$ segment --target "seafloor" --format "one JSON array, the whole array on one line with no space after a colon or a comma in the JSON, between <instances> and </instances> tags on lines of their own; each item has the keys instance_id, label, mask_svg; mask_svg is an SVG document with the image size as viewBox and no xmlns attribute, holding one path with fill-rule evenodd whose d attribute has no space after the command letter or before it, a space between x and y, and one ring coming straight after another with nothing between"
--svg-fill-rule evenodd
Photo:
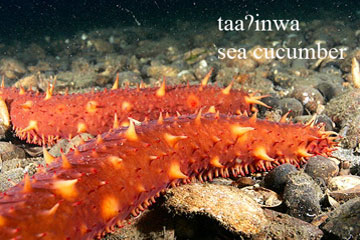
<instances>
[{"instance_id":1,"label":"seafloor","mask_svg":"<svg viewBox=\"0 0 360 240\"><path fill-rule=\"evenodd\" d=\"M176 33L163 28L136 26L109 28L99 28L64 37L45 36L37 40L0 43L0 74L4 77L6 85L45 91L48 83L56 79L56 91L82 92L111 87L118 72L121 86L134 87L142 82L149 86L159 86L164 76L168 84L198 84L212 68L211 84L226 86L234 80L234 87L269 96L262 100L272 109L260 107L259 117L277 121L289 111L290 122L305 122L316 115L316 123L324 122L327 130L337 132L342 136L338 149L331 158L313 157L301 170L288 166L277 168L270 173L254 174L250 176L215 180L214 184L192 185L172 190L141 216L131 220L133 223L105 236L104 239L348 239L358 239L360 232L360 156L360 85L356 86L357 73L352 72L354 58L360 61L360 21L352 22L330 18L323 20L300 21L301 31L228 32L219 31L216 22L204 23L194 31L191 22L179 21L172 27L177 29ZM2 166L0 177L0 190L4 191L20 181L25 173L34 174L38 163L43 163L41 148L27 144L15 138L11 132L4 132L0 143ZM346 48L344 59L257 59L250 53L256 48L270 47L309 48L318 44L324 48ZM250 54L247 59L219 59L217 51L220 47L245 48ZM60 148L67 149L68 141L63 140L49 150L56 155ZM185 198L190 191L193 195ZM213 202L222 202L213 206Z\"/></svg>"}]
</instances>

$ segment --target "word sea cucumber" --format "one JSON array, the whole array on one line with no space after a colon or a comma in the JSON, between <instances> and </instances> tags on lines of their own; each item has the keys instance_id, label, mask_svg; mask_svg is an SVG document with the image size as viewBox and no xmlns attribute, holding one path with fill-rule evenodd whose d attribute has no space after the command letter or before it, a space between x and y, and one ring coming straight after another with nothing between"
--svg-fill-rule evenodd
<instances>
[{"instance_id":1,"label":"word sea cucumber","mask_svg":"<svg viewBox=\"0 0 360 240\"><path fill-rule=\"evenodd\" d=\"M245 112L250 113L255 104L264 104L259 100L263 97L250 95L240 90L231 90L232 84L223 89L215 86L206 86L206 78L201 86L165 86L165 80L160 88L115 89L92 93L63 95L53 94L51 88L44 94L4 87L0 88L0 96L8 105L11 122L16 134L19 138L38 145L51 145L61 138L70 138L80 133L85 132L95 135L103 133L111 129L128 123L129 117L139 121L156 119L160 113L167 113L173 116L177 114L191 114L202 108L206 111L213 112L214 107L222 113L237 114ZM211 71L206 77L210 77Z\"/></svg>"},{"instance_id":2,"label":"word sea cucumber","mask_svg":"<svg viewBox=\"0 0 360 240\"><path fill-rule=\"evenodd\" d=\"M229 116L209 113L204 115L199 114L168 118L145 122L136 127L131 121L130 126L111 130L83 144L66 155L54 159L45 151L44 155L47 162L52 162L45 171L39 172L32 177L26 176L22 182L5 192L0 198L0 239L52 239L90 239L101 236L107 232L111 231L116 224L121 226L131 214L135 215L155 201L155 197L166 188L197 179L204 180L218 176L241 175L272 168L277 165L287 162L297 165L311 156L320 154L326 156L330 154L334 145L334 138L329 136L332 132L325 132L317 126L296 124L277 123L256 119L255 115L250 118L242 116Z\"/></svg>"}]
</instances>

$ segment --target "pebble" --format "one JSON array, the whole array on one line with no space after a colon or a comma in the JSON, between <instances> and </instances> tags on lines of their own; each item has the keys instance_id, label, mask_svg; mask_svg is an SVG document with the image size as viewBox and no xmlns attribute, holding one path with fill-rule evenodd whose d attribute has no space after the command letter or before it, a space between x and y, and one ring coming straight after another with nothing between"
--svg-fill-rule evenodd
<instances>
[{"instance_id":1,"label":"pebble","mask_svg":"<svg viewBox=\"0 0 360 240\"><path fill-rule=\"evenodd\" d=\"M23 178L24 174L24 170L21 168L16 168L11 170L10 170L0 174L0 192L6 191L8 189L12 187L16 184L20 182Z\"/></svg>"},{"instance_id":2,"label":"pebble","mask_svg":"<svg viewBox=\"0 0 360 240\"><path fill-rule=\"evenodd\" d=\"M330 82L320 82L316 87L317 90L324 96L326 101L329 101L334 97L339 94L339 86L336 85Z\"/></svg>"},{"instance_id":3,"label":"pebble","mask_svg":"<svg viewBox=\"0 0 360 240\"><path fill-rule=\"evenodd\" d=\"M0 61L0 72L2 76L3 74L6 78L11 79L15 79L21 76L26 73L26 69L23 63L13 58L2 58Z\"/></svg>"},{"instance_id":4,"label":"pebble","mask_svg":"<svg viewBox=\"0 0 360 240\"><path fill-rule=\"evenodd\" d=\"M302 115L304 110L303 107L303 105L297 99L293 98L282 98L284 99L280 99L279 104L281 111L282 109L282 114L286 114L287 112L291 110L290 114L289 112L289 117L294 117Z\"/></svg>"},{"instance_id":5,"label":"pebble","mask_svg":"<svg viewBox=\"0 0 360 240\"><path fill-rule=\"evenodd\" d=\"M315 180L317 179L321 179L326 182L327 182L333 177L337 176L339 172L339 168L337 164L333 161L325 157L321 156L314 156L316 157L311 157L308 161L305 167L304 171Z\"/></svg>"},{"instance_id":6,"label":"pebble","mask_svg":"<svg viewBox=\"0 0 360 240\"><path fill-rule=\"evenodd\" d=\"M360 143L360 138L359 140L360 132L360 89L353 89L333 98L327 105L324 113L332 119L336 124L340 125L343 138L341 140L342 146L348 148L353 148L357 147Z\"/></svg>"},{"instance_id":7,"label":"pebble","mask_svg":"<svg viewBox=\"0 0 360 240\"><path fill-rule=\"evenodd\" d=\"M288 208L288 213L292 216L308 222L321 213L320 201L323 196L322 191L318 185L310 176L305 173L301 172L294 172L289 174L287 183L286 183L283 196L285 204Z\"/></svg>"},{"instance_id":8,"label":"pebble","mask_svg":"<svg viewBox=\"0 0 360 240\"><path fill-rule=\"evenodd\" d=\"M94 86L95 83L97 79L97 75L96 73L91 71L85 72L77 72L67 71L65 72L61 72L57 74L57 85L61 85L62 87L83 88Z\"/></svg>"},{"instance_id":9,"label":"pebble","mask_svg":"<svg viewBox=\"0 0 360 240\"><path fill-rule=\"evenodd\" d=\"M123 87L127 85L132 86L136 86L136 84L140 84L142 80L141 75L132 71L124 71L119 73L119 84Z\"/></svg>"},{"instance_id":10,"label":"pebble","mask_svg":"<svg viewBox=\"0 0 360 240\"><path fill-rule=\"evenodd\" d=\"M316 112L319 105L323 105L324 103L324 98L318 90L314 88L306 86L299 86L293 90L292 96L301 102L308 109L312 112Z\"/></svg>"},{"instance_id":11,"label":"pebble","mask_svg":"<svg viewBox=\"0 0 360 240\"><path fill-rule=\"evenodd\" d=\"M272 239L286 239L291 240L289 239L296 240L320 240L323 236L323 232L317 227L311 224L285 214L268 209L264 209L265 215L270 222L270 224L260 233L251 238L255 240Z\"/></svg>"},{"instance_id":12,"label":"pebble","mask_svg":"<svg viewBox=\"0 0 360 240\"><path fill-rule=\"evenodd\" d=\"M165 77L176 77L179 72L179 70L173 67L164 65L154 65L156 66L151 66L147 68L147 75L150 77L157 79Z\"/></svg>"},{"instance_id":13,"label":"pebble","mask_svg":"<svg viewBox=\"0 0 360 240\"><path fill-rule=\"evenodd\" d=\"M331 191L343 190L347 190L352 188L358 185L360 185L360 178L359 176L349 175L346 175L342 176L338 176L334 177L329 180L328 186Z\"/></svg>"},{"instance_id":14,"label":"pebble","mask_svg":"<svg viewBox=\"0 0 360 240\"><path fill-rule=\"evenodd\" d=\"M166 208L178 214L195 215L205 215L217 221L227 229L231 231L242 235L249 236L259 233L269 224L260 206L255 201L242 191L234 187L228 186L209 184L200 184L196 183L178 187L169 190L166 196L167 199L165 203Z\"/></svg>"},{"instance_id":15,"label":"pebble","mask_svg":"<svg viewBox=\"0 0 360 240\"><path fill-rule=\"evenodd\" d=\"M295 166L292 165L288 163L286 163L279 166L278 166L269 172L265 177L263 181L263 185L267 188L271 189L279 193L281 193L284 189L285 185L288 180L288 175L293 172L297 172L298 171Z\"/></svg>"},{"instance_id":16,"label":"pebble","mask_svg":"<svg viewBox=\"0 0 360 240\"><path fill-rule=\"evenodd\" d=\"M24 150L22 148L18 147L15 145L8 142L0 142L0 158L2 161L3 162L16 158L25 158L26 155Z\"/></svg>"},{"instance_id":17,"label":"pebble","mask_svg":"<svg viewBox=\"0 0 360 240\"><path fill-rule=\"evenodd\" d=\"M262 207L274 207L278 206L282 204L282 200L280 196L275 192L271 190L261 187L252 186L248 186L240 189L242 191L246 193Z\"/></svg>"},{"instance_id":18,"label":"pebble","mask_svg":"<svg viewBox=\"0 0 360 240\"><path fill-rule=\"evenodd\" d=\"M341 239L357 239L360 235L360 198L352 199L341 205L333 211L327 214L328 218L324 224L320 228L325 232L329 234L334 237L335 236Z\"/></svg>"}]
</instances>

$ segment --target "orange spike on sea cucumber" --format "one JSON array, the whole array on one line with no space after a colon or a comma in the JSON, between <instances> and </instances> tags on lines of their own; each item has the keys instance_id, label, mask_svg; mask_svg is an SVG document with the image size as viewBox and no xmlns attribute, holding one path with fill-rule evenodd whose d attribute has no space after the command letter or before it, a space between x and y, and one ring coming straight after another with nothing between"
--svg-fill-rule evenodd
<instances>
[{"instance_id":1,"label":"orange spike on sea cucumber","mask_svg":"<svg viewBox=\"0 0 360 240\"><path fill-rule=\"evenodd\" d=\"M82 122L78 123L77 128L77 133L85 133L87 131L87 127L86 127L85 123L80 123Z\"/></svg>"},{"instance_id":2,"label":"orange spike on sea cucumber","mask_svg":"<svg viewBox=\"0 0 360 240\"><path fill-rule=\"evenodd\" d=\"M245 96L244 98L246 103L251 104L256 104L261 105L268 108L272 108L271 107L264 103L259 100L265 97L267 97L267 95L263 96L258 96L248 95L250 96Z\"/></svg>"},{"instance_id":3,"label":"orange spike on sea cucumber","mask_svg":"<svg viewBox=\"0 0 360 240\"><path fill-rule=\"evenodd\" d=\"M172 179L185 179L189 177L187 176L182 172L180 168L180 164L177 162L173 162L170 166L168 173L168 174L171 180Z\"/></svg>"},{"instance_id":4,"label":"orange spike on sea cucumber","mask_svg":"<svg viewBox=\"0 0 360 240\"><path fill-rule=\"evenodd\" d=\"M47 100L51 98L53 93L53 87L52 86L50 87L49 81L48 84L46 91L46 94L44 99Z\"/></svg>"},{"instance_id":5,"label":"orange spike on sea cucumber","mask_svg":"<svg viewBox=\"0 0 360 240\"><path fill-rule=\"evenodd\" d=\"M231 132L236 136L241 136L246 133L255 129L256 128L250 127L244 127L237 125L232 125L231 128Z\"/></svg>"},{"instance_id":6,"label":"orange spike on sea cucumber","mask_svg":"<svg viewBox=\"0 0 360 240\"><path fill-rule=\"evenodd\" d=\"M7 127L10 126L10 117L8 108L5 101L0 97L0 119L2 120L2 124Z\"/></svg>"},{"instance_id":7,"label":"orange spike on sea cucumber","mask_svg":"<svg viewBox=\"0 0 360 240\"><path fill-rule=\"evenodd\" d=\"M115 129L119 128L119 125L117 113L115 113L114 116L113 129Z\"/></svg>"},{"instance_id":8,"label":"orange spike on sea cucumber","mask_svg":"<svg viewBox=\"0 0 360 240\"><path fill-rule=\"evenodd\" d=\"M56 193L60 194L63 198L67 200L71 200L75 197L78 195L76 194L78 194L75 186L78 181L78 179L73 179L71 180L56 180L53 185L54 189L55 189Z\"/></svg>"},{"instance_id":9,"label":"orange spike on sea cucumber","mask_svg":"<svg viewBox=\"0 0 360 240\"><path fill-rule=\"evenodd\" d=\"M232 80L230 84L225 88L222 90L222 93L225 95L229 95L234 82L234 80Z\"/></svg>"},{"instance_id":10,"label":"orange spike on sea cucumber","mask_svg":"<svg viewBox=\"0 0 360 240\"><path fill-rule=\"evenodd\" d=\"M265 147L261 146L259 146L255 148L253 152L254 156L262 160L269 161L274 161L275 159L270 157L267 153Z\"/></svg>"},{"instance_id":11,"label":"orange spike on sea cucumber","mask_svg":"<svg viewBox=\"0 0 360 240\"><path fill-rule=\"evenodd\" d=\"M70 169L72 167L68 159L63 152L62 154L61 152L62 163L62 167L65 169Z\"/></svg>"},{"instance_id":12,"label":"orange spike on sea cucumber","mask_svg":"<svg viewBox=\"0 0 360 240\"><path fill-rule=\"evenodd\" d=\"M104 142L102 137L101 134L99 134L96 139L96 143L98 144L102 144Z\"/></svg>"},{"instance_id":13,"label":"orange spike on sea cucumber","mask_svg":"<svg viewBox=\"0 0 360 240\"><path fill-rule=\"evenodd\" d=\"M171 147L175 147L176 143L180 140L189 138L186 136L175 136L168 133L166 133L165 132L164 137L166 141Z\"/></svg>"},{"instance_id":14,"label":"orange spike on sea cucumber","mask_svg":"<svg viewBox=\"0 0 360 240\"><path fill-rule=\"evenodd\" d=\"M131 119L129 125L129 126L127 130L125 132L125 137L129 140L134 141L138 140L138 138L135 127L134 123Z\"/></svg>"},{"instance_id":15,"label":"orange spike on sea cucumber","mask_svg":"<svg viewBox=\"0 0 360 240\"><path fill-rule=\"evenodd\" d=\"M33 105L33 101L29 100L27 101L23 104L21 106L22 108L27 110L31 108Z\"/></svg>"},{"instance_id":16,"label":"orange spike on sea cucumber","mask_svg":"<svg viewBox=\"0 0 360 240\"><path fill-rule=\"evenodd\" d=\"M112 90L118 89L119 85L119 72L118 74L117 72L115 81L111 89Z\"/></svg>"},{"instance_id":17,"label":"orange spike on sea cucumber","mask_svg":"<svg viewBox=\"0 0 360 240\"><path fill-rule=\"evenodd\" d=\"M163 117L161 112L160 111L159 117L157 123L159 124L163 124Z\"/></svg>"},{"instance_id":18,"label":"orange spike on sea cucumber","mask_svg":"<svg viewBox=\"0 0 360 240\"><path fill-rule=\"evenodd\" d=\"M5 77L6 76L2 75L1 88L5 88Z\"/></svg>"},{"instance_id":19,"label":"orange spike on sea cucumber","mask_svg":"<svg viewBox=\"0 0 360 240\"><path fill-rule=\"evenodd\" d=\"M33 191L33 189L31 185L30 177L29 176L27 172L24 177L24 185L23 192L25 193L29 193Z\"/></svg>"},{"instance_id":20,"label":"orange spike on sea cucumber","mask_svg":"<svg viewBox=\"0 0 360 240\"><path fill-rule=\"evenodd\" d=\"M303 146L299 146L297 150L296 149L296 154L301 157L311 157L314 155L309 153L308 153L305 147Z\"/></svg>"},{"instance_id":21,"label":"orange spike on sea cucumber","mask_svg":"<svg viewBox=\"0 0 360 240\"><path fill-rule=\"evenodd\" d=\"M202 110L203 109L200 109L194 121L197 125L200 125L201 124Z\"/></svg>"},{"instance_id":22,"label":"orange spike on sea cucumber","mask_svg":"<svg viewBox=\"0 0 360 240\"><path fill-rule=\"evenodd\" d=\"M210 163L213 167L221 168L225 167L220 163L220 158L218 156L214 156L216 157L211 158Z\"/></svg>"},{"instance_id":23,"label":"orange spike on sea cucumber","mask_svg":"<svg viewBox=\"0 0 360 240\"><path fill-rule=\"evenodd\" d=\"M255 123L257 119L257 117L258 111L255 111L253 115L249 118L249 120L251 123Z\"/></svg>"},{"instance_id":24,"label":"orange spike on sea cucumber","mask_svg":"<svg viewBox=\"0 0 360 240\"><path fill-rule=\"evenodd\" d=\"M58 208L60 204L58 203L56 203L53 207L48 210L43 210L41 213L41 215L46 216L50 216L54 214L55 214L55 213Z\"/></svg>"},{"instance_id":25,"label":"orange spike on sea cucumber","mask_svg":"<svg viewBox=\"0 0 360 240\"><path fill-rule=\"evenodd\" d=\"M215 106L210 106L210 107L207 112L208 113L216 113L216 111Z\"/></svg>"},{"instance_id":26,"label":"orange spike on sea cucumber","mask_svg":"<svg viewBox=\"0 0 360 240\"><path fill-rule=\"evenodd\" d=\"M44 160L46 163L47 164L51 164L55 159L55 157L50 154L45 147L44 145L43 148L43 154Z\"/></svg>"},{"instance_id":27,"label":"orange spike on sea cucumber","mask_svg":"<svg viewBox=\"0 0 360 240\"><path fill-rule=\"evenodd\" d=\"M30 119L28 126L25 128L19 131L21 133L33 130L38 131L37 121L31 120Z\"/></svg>"},{"instance_id":28,"label":"orange spike on sea cucumber","mask_svg":"<svg viewBox=\"0 0 360 240\"><path fill-rule=\"evenodd\" d=\"M24 88L21 86L20 85L19 95L24 95L26 93Z\"/></svg>"},{"instance_id":29,"label":"orange spike on sea cucumber","mask_svg":"<svg viewBox=\"0 0 360 240\"><path fill-rule=\"evenodd\" d=\"M163 81L160 87L156 92L156 96L158 97L162 97L165 96L166 85L165 76L163 80Z\"/></svg>"},{"instance_id":30,"label":"orange spike on sea cucumber","mask_svg":"<svg viewBox=\"0 0 360 240\"><path fill-rule=\"evenodd\" d=\"M201 87L203 87L207 85L208 81L210 78L212 74L213 70L213 68L210 69L210 70L202 80L201 83Z\"/></svg>"},{"instance_id":31,"label":"orange spike on sea cucumber","mask_svg":"<svg viewBox=\"0 0 360 240\"><path fill-rule=\"evenodd\" d=\"M289 111L283 115L279 121L281 123L286 123L287 121L286 120L291 111L292 110Z\"/></svg>"}]
</instances>

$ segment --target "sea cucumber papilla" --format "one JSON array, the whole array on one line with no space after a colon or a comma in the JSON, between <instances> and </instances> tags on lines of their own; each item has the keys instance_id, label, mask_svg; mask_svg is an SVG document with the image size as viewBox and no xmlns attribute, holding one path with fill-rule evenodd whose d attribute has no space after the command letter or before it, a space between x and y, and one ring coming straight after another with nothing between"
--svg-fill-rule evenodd
<instances>
[{"instance_id":1,"label":"sea cucumber papilla","mask_svg":"<svg viewBox=\"0 0 360 240\"><path fill-rule=\"evenodd\" d=\"M30 143L51 145L61 138L70 138L80 133L85 132L95 135L105 132L116 126L128 123L129 117L139 121L156 119L160 113L173 115L180 114L191 114L200 109L213 112L214 107L222 113L237 114L251 111L256 104L263 104L260 100L262 96L255 96L240 90L233 90L230 85L226 88L202 85L192 86L165 86L165 81L160 88L115 89L92 93L76 94L52 94L52 89L49 88L45 95L34 92L1 87L0 92L0 97L5 101L8 108L13 129L18 137ZM0 105L0 114L7 111Z\"/></svg>"},{"instance_id":2,"label":"sea cucumber papilla","mask_svg":"<svg viewBox=\"0 0 360 240\"><path fill-rule=\"evenodd\" d=\"M52 239L91 239L112 230L114 225L122 225L131 214L135 215L155 201L155 197L166 188L183 183L187 183L196 178L203 180L218 176L229 176L229 174L242 175L271 168L282 163L289 162L296 165L314 155L328 155L335 144L330 132L325 132L317 126L296 124L277 123L241 116L230 116L214 114L199 114L150 121L135 127L132 122L129 127L120 128L101 135L85 143L66 155L53 159L45 152L47 162L53 161L47 168L31 177L26 176L22 182L2 194L0 198L0 239Z\"/></svg>"}]
</instances>

